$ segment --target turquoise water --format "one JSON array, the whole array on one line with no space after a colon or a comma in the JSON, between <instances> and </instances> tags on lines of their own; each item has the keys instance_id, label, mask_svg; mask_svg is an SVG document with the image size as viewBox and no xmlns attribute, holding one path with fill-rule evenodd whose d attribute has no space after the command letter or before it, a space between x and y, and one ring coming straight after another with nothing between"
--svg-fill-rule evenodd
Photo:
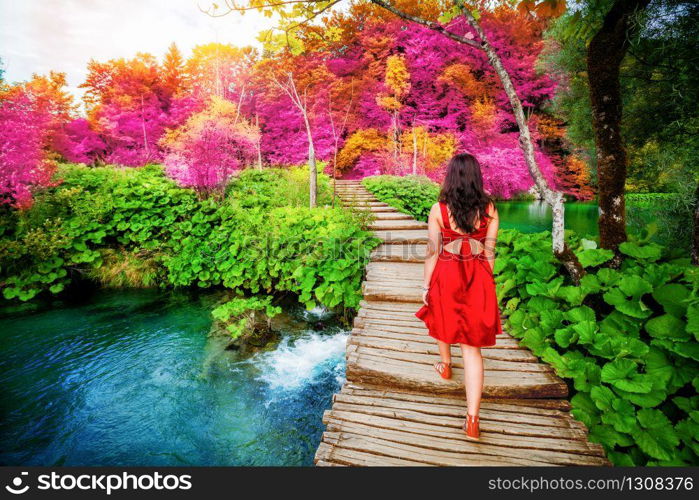
<instances>
[{"instance_id":1,"label":"turquoise water","mask_svg":"<svg viewBox=\"0 0 699 500\"><path fill-rule=\"evenodd\" d=\"M512 229L517 229L524 232L538 232L546 230L551 231L552 215L550 207L544 201L499 201L497 204L501 228ZM597 224L598 210L596 203L571 202L565 204L565 228L574 230L582 236L596 236L598 232Z\"/></svg>"},{"instance_id":2,"label":"turquoise water","mask_svg":"<svg viewBox=\"0 0 699 500\"><path fill-rule=\"evenodd\" d=\"M346 334L324 310L307 312L295 305L277 323L282 332L281 342L244 360L223 348L224 340L208 337L213 296L147 291L99 291L81 304L57 304L33 312L6 314L0 318L1 382L0 465L152 465L156 466L219 465L310 465L322 431L321 417L343 378Z\"/></svg>"}]
</instances>

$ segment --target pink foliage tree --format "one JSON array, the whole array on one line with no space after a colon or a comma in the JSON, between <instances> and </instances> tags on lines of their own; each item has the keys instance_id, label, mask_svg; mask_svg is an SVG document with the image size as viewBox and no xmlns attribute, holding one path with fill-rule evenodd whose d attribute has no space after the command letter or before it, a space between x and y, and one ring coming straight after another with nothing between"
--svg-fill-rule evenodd
<instances>
[{"instance_id":1,"label":"pink foliage tree","mask_svg":"<svg viewBox=\"0 0 699 500\"><path fill-rule=\"evenodd\" d=\"M217 97L213 97L206 108L188 118L182 126L168 133L163 139L162 144L166 151L165 159L166 173L182 186L194 188L203 196L219 193L236 170L254 162L256 158L256 146L259 131L243 119L235 105Z\"/></svg>"},{"instance_id":2,"label":"pink foliage tree","mask_svg":"<svg viewBox=\"0 0 699 500\"><path fill-rule=\"evenodd\" d=\"M78 118L66 123L56 135L53 146L58 153L69 162L90 164L104 157L108 145L103 141L99 134L92 129L88 121L83 118Z\"/></svg>"},{"instance_id":3,"label":"pink foliage tree","mask_svg":"<svg viewBox=\"0 0 699 500\"><path fill-rule=\"evenodd\" d=\"M55 167L53 163L47 160L44 148L48 126L52 117L38 106L33 96L22 88L0 89L0 204L9 204L18 208L28 208L32 201L32 188L49 185Z\"/></svg>"}]
</instances>

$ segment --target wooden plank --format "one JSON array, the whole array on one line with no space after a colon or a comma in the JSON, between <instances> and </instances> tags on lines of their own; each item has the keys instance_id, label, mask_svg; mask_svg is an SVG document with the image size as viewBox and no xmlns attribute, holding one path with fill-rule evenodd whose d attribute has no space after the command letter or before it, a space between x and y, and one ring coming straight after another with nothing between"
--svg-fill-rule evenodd
<instances>
[{"instance_id":1,"label":"wooden plank","mask_svg":"<svg viewBox=\"0 0 699 500\"><path fill-rule=\"evenodd\" d=\"M360 206L356 207L347 207L348 209L352 209L356 210L374 212L372 213L381 212L391 212L398 213L396 209L390 206L369 207L365 206Z\"/></svg>"},{"instance_id":2,"label":"wooden plank","mask_svg":"<svg viewBox=\"0 0 699 500\"><path fill-rule=\"evenodd\" d=\"M410 244L382 244L375 248L370 257L371 262L424 262L427 245L423 242Z\"/></svg>"},{"instance_id":3,"label":"wooden plank","mask_svg":"<svg viewBox=\"0 0 699 500\"><path fill-rule=\"evenodd\" d=\"M364 346L409 353L419 353L432 356L432 361L437 361L439 354L436 342L426 343L410 342L396 339L353 335L348 340L348 345ZM522 349L500 349L482 348L481 351L484 360L503 361L518 363L524 363L537 364L537 358L532 355L529 351ZM461 356L460 348L452 345L451 350L453 363ZM528 369L527 371L536 371Z\"/></svg>"},{"instance_id":4,"label":"wooden plank","mask_svg":"<svg viewBox=\"0 0 699 500\"><path fill-rule=\"evenodd\" d=\"M384 263L370 262L366 267L367 273L383 273L422 277L424 266L423 264L415 263L396 263L390 262Z\"/></svg>"},{"instance_id":5,"label":"wooden plank","mask_svg":"<svg viewBox=\"0 0 699 500\"><path fill-rule=\"evenodd\" d=\"M358 336L365 336L392 339L401 341L418 342L435 345L437 340L430 336L426 329L420 329L415 327L411 328L399 325L392 325L382 324L376 321L356 316L352 333ZM501 335L496 335L496 341L495 345L481 348L484 349L524 349L518 342L518 341L505 333ZM458 347L458 343L453 345Z\"/></svg>"},{"instance_id":6,"label":"wooden plank","mask_svg":"<svg viewBox=\"0 0 699 500\"><path fill-rule=\"evenodd\" d=\"M392 348L386 348L396 346L386 346L386 342L378 342L367 339L352 339L352 344L357 345L356 353L361 354L366 354L396 360L403 360L412 362L425 364L431 366L440 359L438 351L436 347L428 352L413 352L408 349ZM527 362L518 362L514 361L488 358L484 356L484 366L487 371L496 372L504 371L509 372L513 371L531 373L553 373L553 369L548 365L539 363ZM464 368L462 357L458 354L452 357L452 368Z\"/></svg>"},{"instance_id":7,"label":"wooden plank","mask_svg":"<svg viewBox=\"0 0 699 500\"><path fill-rule=\"evenodd\" d=\"M414 305L410 304L389 302L390 301L370 301L365 299L361 301L359 305L361 309L367 308L368 309L378 310L397 311L414 311Z\"/></svg>"},{"instance_id":8,"label":"wooden plank","mask_svg":"<svg viewBox=\"0 0 699 500\"><path fill-rule=\"evenodd\" d=\"M386 389L385 387L347 382L341 388L340 393L362 395L370 397L384 398L400 400L432 403L440 405L451 405L465 408L465 402L464 395L456 396L445 394L428 394L411 391ZM513 399L485 398L482 403L482 407L496 406L501 411L509 411L517 413L529 413L556 416L566 415L570 409L570 404L564 399Z\"/></svg>"},{"instance_id":9,"label":"wooden plank","mask_svg":"<svg viewBox=\"0 0 699 500\"><path fill-rule=\"evenodd\" d=\"M372 201L354 200L342 200L343 204L351 206L375 207L390 207L385 203L376 201L376 202Z\"/></svg>"},{"instance_id":10,"label":"wooden plank","mask_svg":"<svg viewBox=\"0 0 699 500\"><path fill-rule=\"evenodd\" d=\"M346 376L347 380L396 387L404 387L425 392L459 394L463 392L463 370L454 367L452 379L446 380L439 378L431 366L407 361L395 361L385 358L349 352L347 356ZM485 372L483 395L489 397L524 398L563 397L567 396L567 386L562 380L550 373Z\"/></svg>"},{"instance_id":11,"label":"wooden plank","mask_svg":"<svg viewBox=\"0 0 699 500\"><path fill-rule=\"evenodd\" d=\"M392 458L418 462L423 465L444 466L524 466L545 465L539 462L523 458L517 458L480 454L468 454L449 451L436 450L417 446L358 434L342 433L333 434L328 432L323 438L325 442L333 442L335 446L333 450L342 449L374 454Z\"/></svg>"},{"instance_id":12,"label":"wooden plank","mask_svg":"<svg viewBox=\"0 0 699 500\"><path fill-rule=\"evenodd\" d=\"M457 441L465 439L461 425L455 426L448 423L446 425L416 422L408 420L350 412L341 412L328 412L324 417L323 422L328 426L335 424L349 422L353 424L369 425L375 428L404 431L427 436L449 438ZM504 434L493 432L483 432L479 444L514 448L539 449L561 451L582 455L603 456L603 450L600 445L588 441L584 439L561 439L555 435L545 436L527 436L515 434Z\"/></svg>"},{"instance_id":13,"label":"wooden plank","mask_svg":"<svg viewBox=\"0 0 699 500\"><path fill-rule=\"evenodd\" d=\"M362 416L367 419L375 417L401 421L401 425L409 423L434 426L463 432L464 415L454 417L443 415L430 415L422 412L409 409L389 408L353 405L338 402L329 414L329 418L346 419L361 421ZM481 433L484 438L494 434L526 437L529 442L535 441L539 438L547 438L554 436L565 441L587 441L587 430L578 428L543 425L515 422L505 422L481 418L480 425Z\"/></svg>"},{"instance_id":14,"label":"wooden plank","mask_svg":"<svg viewBox=\"0 0 699 500\"><path fill-rule=\"evenodd\" d=\"M435 344L436 340L429 335L421 334L414 334L390 332L376 326L371 328L356 328L352 330L352 336L369 337L384 339L390 339L400 341L406 341L422 343L430 346ZM493 350L517 350L528 351L521 346L515 339L509 338L496 339L496 345L481 348L482 352Z\"/></svg>"},{"instance_id":15,"label":"wooden plank","mask_svg":"<svg viewBox=\"0 0 699 500\"><path fill-rule=\"evenodd\" d=\"M391 230L389 231L374 231L374 235L388 244L425 243L428 241L426 230Z\"/></svg>"},{"instance_id":16,"label":"wooden plank","mask_svg":"<svg viewBox=\"0 0 699 500\"><path fill-rule=\"evenodd\" d=\"M352 450L347 450L342 447L336 446L332 446L325 442L321 442L316 457L317 460L328 461L342 465L353 466L424 466L425 464L419 462L392 457L378 455ZM319 459L319 453L321 458Z\"/></svg>"},{"instance_id":17,"label":"wooden plank","mask_svg":"<svg viewBox=\"0 0 699 500\"><path fill-rule=\"evenodd\" d=\"M365 282L362 285L362 291L363 295L366 300L377 300L399 302L422 303L422 290L414 287L400 287L373 282Z\"/></svg>"},{"instance_id":18,"label":"wooden plank","mask_svg":"<svg viewBox=\"0 0 699 500\"><path fill-rule=\"evenodd\" d=\"M463 420L466 410L466 405L460 406L449 405L396 400L389 398L378 398L360 395L337 393L333 399L338 405L336 409L340 410L357 411L352 406L416 411L426 415L431 415L436 417L445 416ZM532 425L538 425L554 427L582 429L580 424L573 420L568 413L561 413L555 416L528 414L524 413L518 414L500 410L498 405L483 405L479 416L482 422L486 421L511 422Z\"/></svg>"},{"instance_id":19,"label":"wooden plank","mask_svg":"<svg viewBox=\"0 0 699 500\"><path fill-rule=\"evenodd\" d=\"M472 455L485 455L524 459L535 461L542 465L609 465L603 457L543 449L531 449L513 448L490 443L486 445L466 440L465 435L462 439L455 436L444 437L438 436L427 436L420 434L391 429L380 429L359 423L332 420L328 426L329 432L339 432L338 439L342 440L342 433L347 433L378 438L440 451L450 451Z\"/></svg>"},{"instance_id":20,"label":"wooden plank","mask_svg":"<svg viewBox=\"0 0 699 500\"><path fill-rule=\"evenodd\" d=\"M374 215L376 220L413 220L411 215L398 212L388 212L386 213L378 213Z\"/></svg>"},{"instance_id":21,"label":"wooden plank","mask_svg":"<svg viewBox=\"0 0 699 500\"><path fill-rule=\"evenodd\" d=\"M369 226L370 229L375 230L392 230L415 229L426 229L427 225L426 224L412 219L406 220L374 220Z\"/></svg>"}]
</instances>

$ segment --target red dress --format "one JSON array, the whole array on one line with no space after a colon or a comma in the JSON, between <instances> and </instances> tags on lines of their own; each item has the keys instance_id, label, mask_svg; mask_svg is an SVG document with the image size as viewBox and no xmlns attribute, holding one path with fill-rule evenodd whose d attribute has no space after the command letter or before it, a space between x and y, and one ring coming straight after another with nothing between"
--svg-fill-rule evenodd
<instances>
[{"instance_id":1,"label":"red dress","mask_svg":"<svg viewBox=\"0 0 699 500\"><path fill-rule=\"evenodd\" d=\"M485 259L483 254L472 254L468 238L484 242L487 233L488 219L485 215L481 218L480 227L471 233L460 233L451 229L446 204L439 203L444 226L441 231L443 243L431 279L427 298L428 304L414 314L426 323L430 336L450 344L464 343L475 347L491 346L495 344L496 335L502 332L494 279L489 262ZM450 252L444 249L448 244L461 238L461 248L459 253Z\"/></svg>"}]
</instances>

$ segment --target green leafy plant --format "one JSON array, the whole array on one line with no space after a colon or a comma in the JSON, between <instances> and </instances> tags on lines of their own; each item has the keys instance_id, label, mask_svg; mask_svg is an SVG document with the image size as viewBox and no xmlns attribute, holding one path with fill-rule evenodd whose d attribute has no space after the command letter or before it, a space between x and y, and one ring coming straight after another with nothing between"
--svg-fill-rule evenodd
<instances>
[{"instance_id":1,"label":"green leafy plant","mask_svg":"<svg viewBox=\"0 0 699 500\"><path fill-rule=\"evenodd\" d=\"M569 381L574 393L572 414L589 427L591 439L602 444L613 462L619 465L674 465L699 463L699 398L696 394L699 384L699 271L685 259L673 259L657 244L634 241L623 243L619 249L626 257L620 270L603 267L612 256L608 251L596 248L595 242L578 238L567 231L568 243L577 253L587 272L578 287L568 284L558 263L550 257L549 236L545 233L525 234L512 230L501 230L495 271L499 298L503 306L509 331L536 355L553 366L557 374Z\"/></svg>"},{"instance_id":2,"label":"green leafy plant","mask_svg":"<svg viewBox=\"0 0 699 500\"><path fill-rule=\"evenodd\" d=\"M272 305L272 301L273 297L269 296L264 297L255 296L251 297L236 297L223 303L212 310L212 316L217 320L222 322L226 325L226 329L230 334L232 339L236 339L242 335L247 331L254 329L259 320L258 313L264 312L264 319L268 322L272 318L283 311L280 307Z\"/></svg>"},{"instance_id":3,"label":"green leafy plant","mask_svg":"<svg viewBox=\"0 0 699 500\"><path fill-rule=\"evenodd\" d=\"M402 212L409 214L418 220L427 221L432 205L437 202L440 186L428 178L421 176L407 176L403 177L386 175L365 177L361 183L381 201L387 203Z\"/></svg>"},{"instance_id":4,"label":"green leafy plant","mask_svg":"<svg viewBox=\"0 0 699 500\"><path fill-rule=\"evenodd\" d=\"M307 176L303 169L246 170L228 186L225 200L199 200L192 190L180 187L164 176L160 166L126 169L111 167L90 168L76 165L63 165L59 170L60 184L37 193L31 209L2 214L9 223L0 237L0 285L5 299L27 301L42 293L57 294L78 277L95 280L106 286L175 286L224 287L268 294L291 292L310 308L318 304L356 308L361 297L361 278L370 253L379 241L364 229L365 217L337 208L307 208ZM320 194L330 203L330 191L327 176L319 176Z\"/></svg>"}]
</instances>

